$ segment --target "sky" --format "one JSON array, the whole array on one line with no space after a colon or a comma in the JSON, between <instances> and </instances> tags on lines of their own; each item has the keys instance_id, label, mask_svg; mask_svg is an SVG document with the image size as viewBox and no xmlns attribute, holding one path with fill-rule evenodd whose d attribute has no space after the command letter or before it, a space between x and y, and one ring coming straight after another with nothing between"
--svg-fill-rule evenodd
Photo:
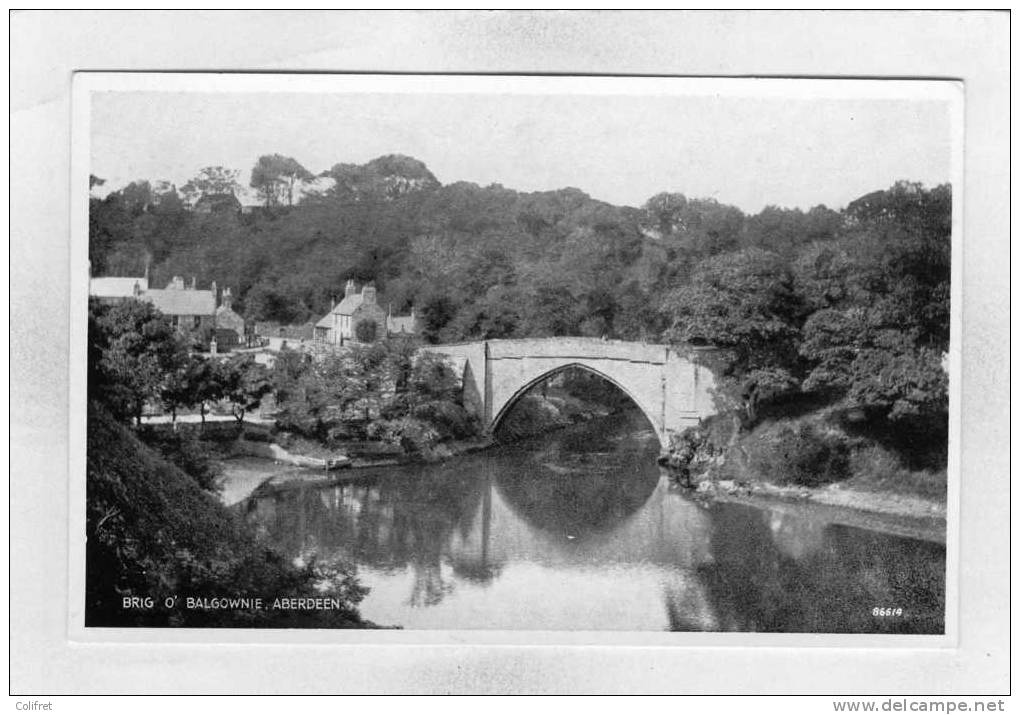
<instances>
[{"instance_id":1,"label":"sky","mask_svg":"<svg viewBox=\"0 0 1020 715\"><path fill-rule=\"evenodd\" d=\"M90 172L108 181L104 188L116 190L134 179L167 180L180 186L205 166L220 165L240 170L245 185L258 155L276 153L294 157L315 175L340 162L361 164L383 154L404 154L420 159L443 184L464 181L530 191L575 187L602 201L636 207L663 190L732 204L750 213L769 205L806 208L821 204L837 209L864 194L906 179L932 186L952 180L950 103L934 99L744 96L730 94L660 95L452 93L95 91L92 96Z\"/></svg>"}]
</instances>

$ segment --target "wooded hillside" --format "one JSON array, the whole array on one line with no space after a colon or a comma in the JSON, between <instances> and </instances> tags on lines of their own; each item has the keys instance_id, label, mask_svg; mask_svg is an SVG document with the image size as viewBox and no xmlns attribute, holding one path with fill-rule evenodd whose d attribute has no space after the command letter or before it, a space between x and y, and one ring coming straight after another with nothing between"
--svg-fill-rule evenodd
<instances>
[{"instance_id":1,"label":"wooded hillside","mask_svg":"<svg viewBox=\"0 0 1020 715\"><path fill-rule=\"evenodd\" d=\"M861 197L839 211L819 206L806 211L770 206L753 216L714 200L661 192L639 208L615 206L593 199L577 188L526 194L498 185L440 184L420 161L400 156L381 157L363 166L337 164L323 175L334 180L330 189L290 205L265 186L274 179L283 188L310 174L292 160L274 155L258 159L251 183L266 195L266 206L250 213L189 211L174 188L138 182L91 203L90 252L94 275L139 275L149 263L155 285L181 274L232 288L247 319L297 323L324 314L348 278L373 282L396 314L415 307L424 320L423 337L432 342L527 336L580 335L663 342L704 342L719 346L720 373L730 377L730 399L753 416L759 402L796 391L828 394L863 408L881 419L943 423L946 411L946 376L942 364L949 340L951 190L948 184L930 189L906 181ZM229 191L238 173L209 166L188 186Z\"/></svg>"}]
</instances>

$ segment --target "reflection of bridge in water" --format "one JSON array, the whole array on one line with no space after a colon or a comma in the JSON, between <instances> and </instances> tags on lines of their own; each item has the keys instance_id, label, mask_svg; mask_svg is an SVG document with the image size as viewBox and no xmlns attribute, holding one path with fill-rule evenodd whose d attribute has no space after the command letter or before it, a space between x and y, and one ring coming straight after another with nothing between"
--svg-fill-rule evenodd
<instances>
[{"instance_id":1,"label":"reflection of bridge in water","mask_svg":"<svg viewBox=\"0 0 1020 715\"><path fill-rule=\"evenodd\" d=\"M468 532L452 534L449 550L452 561L463 564L474 563L478 571L498 568L509 561L520 560L553 566L577 564L586 565L596 561L626 563L650 563L683 568L692 568L708 560L708 521L698 508L671 488L668 478L661 477L635 511L610 517L602 528L584 528L581 519L557 521L554 512L527 512L528 506L518 501L512 503L505 487L496 482L495 488L486 489Z\"/></svg>"},{"instance_id":2,"label":"reflection of bridge in water","mask_svg":"<svg viewBox=\"0 0 1020 715\"><path fill-rule=\"evenodd\" d=\"M669 628L673 612L681 612L695 630L715 630L716 624L709 601L697 579L697 567L711 563L710 541L711 521L701 509L673 489L665 475L656 480L650 493L634 512L612 515L601 529L584 528L581 522L559 521L540 510L531 510L512 498L513 486L498 484L486 490L469 532L452 534L448 550L454 570L503 577L507 565L527 563L536 592L542 589L543 572L561 575L551 581L551 588L563 588L562 573L575 574L569 581L577 589L578 599L572 608L603 610L605 616L592 618L592 627L617 628L613 608L629 608L638 600L647 604L643 611L658 611L663 621L651 627ZM527 623L534 604L556 602L533 592L531 601L517 617ZM619 589L619 576L626 573L631 588ZM600 607L597 601L608 597L608 605ZM611 579L600 579L602 573L612 574Z\"/></svg>"},{"instance_id":3,"label":"reflection of bridge in water","mask_svg":"<svg viewBox=\"0 0 1020 715\"><path fill-rule=\"evenodd\" d=\"M488 431L493 431L519 398L532 387L551 375L570 367L579 367L603 377L627 394L646 416L654 428L662 448L668 447L669 434L679 432L714 412L710 391L713 385L712 372L690 359L700 349L693 347L681 352L670 346L591 338L553 337L515 340L494 340L453 345L428 346L422 350L444 355L456 363L463 380L465 406L481 418Z\"/></svg>"},{"instance_id":4,"label":"reflection of bridge in water","mask_svg":"<svg viewBox=\"0 0 1020 715\"><path fill-rule=\"evenodd\" d=\"M944 547L838 525L788 505L768 509L693 499L687 492L673 488L648 456L653 436L633 413L627 424L594 434L595 424L520 445L500 448L440 464L362 471L356 483L319 487L311 485L261 490L238 508L286 555L356 561L361 581L372 590L362 605L364 615L375 622L415 628L698 630L840 632L939 632L944 604ZM912 620L876 621L869 613L875 603L914 603Z\"/></svg>"},{"instance_id":5,"label":"reflection of bridge in water","mask_svg":"<svg viewBox=\"0 0 1020 715\"><path fill-rule=\"evenodd\" d=\"M679 602L685 617L703 631L715 628L711 610L696 577L697 566L710 563L710 519L700 508L677 493L648 460L634 460L635 468L610 478L581 464L568 475L562 467L544 467L545 456L539 451L515 475L499 476L487 470L483 460L471 460L472 479L437 484L428 474L410 475L418 487L401 480L401 498L394 499L388 483L287 490L254 498L247 507L250 517L262 524L287 552L330 558L340 554L360 563L359 570L371 591L368 603L385 612L397 610L410 614L400 624L414 628L413 615L428 615L430 624L449 616L449 627L516 628L539 620L551 628L568 627L582 612L592 628L623 628L634 619L621 617L627 610L643 614L645 629L662 630L671 626L669 601ZM470 599L474 613L459 611L458 597L491 590L515 592L513 598ZM562 598L562 590L572 591L578 599L569 606Z\"/></svg>"}]
</instances>

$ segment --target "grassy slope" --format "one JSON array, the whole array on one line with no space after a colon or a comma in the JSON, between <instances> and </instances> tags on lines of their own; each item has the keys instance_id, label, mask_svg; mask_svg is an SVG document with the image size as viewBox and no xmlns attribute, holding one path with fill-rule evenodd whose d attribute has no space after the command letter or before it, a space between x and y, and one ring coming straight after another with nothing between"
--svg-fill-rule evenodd
<instances>
[{"instance_id":1,"label":"grassy slope","mask_svg":"<svg viewBox=\"0 0 1020 715\"><path fill-rule=\"evenodd\" d=\"M94 407L89 410L87 458L87 626L145 626L348 627L364 626L354 607L363 593L344 564L315 564L298 569L279 554L259 543L247 525L181 470L167 462L101 408ZM337 595L346 603L343 610L306 612L282 611L191 611L179 608L123 609L123 596L150 596L159 604L169 596L256 597L266 598ZM326 578L332 579L332 591L322 594L314 585Z\"/></svg>"}]
</instances>

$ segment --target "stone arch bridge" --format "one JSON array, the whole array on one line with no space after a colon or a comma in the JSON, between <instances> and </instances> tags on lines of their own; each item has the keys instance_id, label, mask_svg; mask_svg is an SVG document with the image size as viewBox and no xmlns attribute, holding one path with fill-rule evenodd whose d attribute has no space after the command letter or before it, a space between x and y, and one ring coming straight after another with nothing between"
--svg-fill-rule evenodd
<instances>
[{"instance_id":1,"label":"stone arch bridge","mask_svg":"<svg viewBox=\"0 0 1020 715\"><path fill-rule=\"evenodd\" d=\"M715 412L710 391L714 384L712 372L690 359L699 348L688 348L686 353L669 346L592 338L555 337L549 338L497 340L423 347L425 351L446 356L462 374L464 406L481 419L488 433L492 432L521 396L542 380L570 367L581 367L613 383L638 406L653 426L663 449L668 448L670 437Z\"/></svg>"}]
</instances>

